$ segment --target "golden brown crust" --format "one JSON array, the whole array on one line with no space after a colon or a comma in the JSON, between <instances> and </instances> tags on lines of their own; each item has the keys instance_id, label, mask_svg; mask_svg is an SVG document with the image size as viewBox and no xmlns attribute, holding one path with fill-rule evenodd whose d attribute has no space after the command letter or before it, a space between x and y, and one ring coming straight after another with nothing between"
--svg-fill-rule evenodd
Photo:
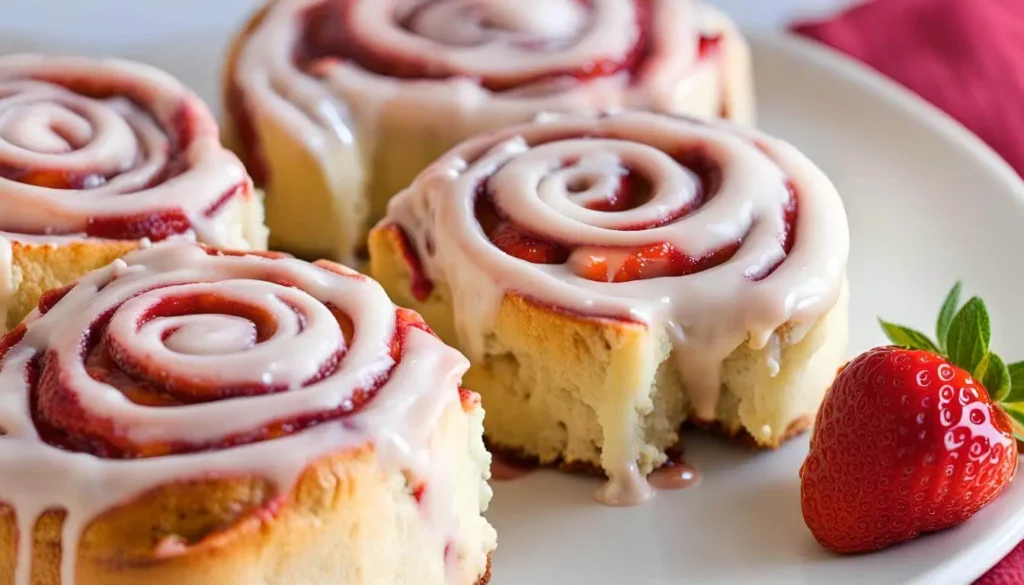
<instances>
[{"instance_id":1,"label":"golden brown crust","mask_svg":"<svg viewBox=\"0 0 1024 585\"><path fill-rule=\"evenodd\" d=\"M365 447L345 454L339 454L309 467L285 502L277 499L271 486L263 479L248 477L185 481L161 486L99 516L84 530L79 548L79 585L110 585L133 582L130 575L176 574L189 567L195 570L217 562L242 561L237 551L254 546L265 522L324 505L331 498L326 490L311 489L328 487L327 476L337 469L355 469L356 473L335 476L334 490L351 489L359 474L358 468L372 457L370 450ZM37 522L34 535L33 568L43 577L33 579L33 585L59 585L58 572L63 512L49 511ZM14 514L9 507L0 510L0 585L8 585L14 568L15 536ZM309 496L319 490L319 499ZM229 542L233 551L226 550Z\"/></svg>"},{"instance_id":2,"label":"golden brown crust","mask_svg":"<svg viewBox=\"0 0 1024 585\"><path fill-rule=\"evenodd\" d=\"M422 570L423 545L415 538L396 544L393 535L425 535L412 488L395 483L396 472L384 472L370 444L312 462L288 493L276 493L269 481L256 477L228 477L176 482L159 487L98 516L85 529L78 550L77 585L189 585L316 584L329 582L391 582L390 573L399 562L410 571ZM63 512L49 510L35 524L32 585L60 585L59 574ZM0 585L13 585L16 527L12 509L0 506ZM458 422L448 430L459 441L468 431ZM445 424L475 407L448 410ZM486 585L490 572L488 550L487 568L477 583Z\"/></svg>"},{"instance_id":3,"label":"golden brown crust","mask_svg":"<svg viewBox=\"0 0 1024 585\"><path fill-rule=\"evenodd\" d=\"M139 241L83 239L57 245L16 242L11 242L14 295L7 306L7 314L1 330L13 327L37 305L39 297L45 292L73 282L87 272L106 265L139 247Z\"/></svg>"}]
</instances>

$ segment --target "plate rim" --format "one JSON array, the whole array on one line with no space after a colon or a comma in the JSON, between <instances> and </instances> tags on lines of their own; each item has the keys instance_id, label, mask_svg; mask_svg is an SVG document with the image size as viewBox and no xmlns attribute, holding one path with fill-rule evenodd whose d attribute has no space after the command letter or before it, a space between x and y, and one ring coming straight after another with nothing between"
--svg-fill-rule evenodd
<instances>
[{"instance_id":1,"label":"plate rim","mask_svg":"<svg viewBox=\"0 0 1024 585\"><path fill-rule=\"evenodd\" d=\"M747 36L755 53L762 47L787 54L791 58L815 64L845 78L879 99L899 108L907 116L939 135L966 158L971 158L1005 186L1010 195L1024 202L1024 181L1002 156L960 122L914 92L871 67L825 44L788 32L746 31ZM906 585L929 585L951 577L962 578L970 584L996 565L1019 544L1024 542L1024 512L1018 511L1014 518L1010 519L1006 531L985 547L991 554L977 555L974 547L961 549L957 554L940 559L932 568L908 581ZM1024 481L1019 463L1017 482Z\"/></svg>"},{"instance_id":2,"label":"plate rim","mask_svg":"<svg viewBox=\"0 0 1024 585\"><path fill-rule=\"evenodd\" d=\"M826 44L786 31L755 31L744 31L755 54L760 46L788 53L796 58L812 62L820 67L827 68L861 86L881 99L901 108L909 118L913 118L937 132L958 148L983 164L1011 189L1017 197L1024 199L1024 180L1004 158L966 126L916 93L863 62L857 60Z\"/></svg>"}]
</instances>

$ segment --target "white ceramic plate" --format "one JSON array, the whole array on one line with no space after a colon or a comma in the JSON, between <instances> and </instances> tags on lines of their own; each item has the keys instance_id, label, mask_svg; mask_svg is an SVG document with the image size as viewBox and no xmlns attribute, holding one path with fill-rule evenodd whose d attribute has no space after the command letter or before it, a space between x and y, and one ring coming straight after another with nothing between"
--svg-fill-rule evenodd
<instances>
[{"instance_id":1,"label":"white ceramic plate","mask_svg":"<svg viewBox=\"0 0 1024 585\"><path fill-rule=\"evenodd\" d=\"M1005 357L1024 358L1024 343L1011 333L1024 330L1024 312L1015 308L1023 277L1014 269L1024 245L1024 186L1013 172L975 138L909 94L851 62L791 38L755 39L760 116L764 129L793 141L830 173L844 197L851 221L852 349L858 351L883 342L874 320L878 314L928 330L941 298L955 279L964 278L969 292L984 294L995 317L995 343ZM753 454L709 437L687 436L689 459L703 470L704 481L693 489L661 494L648 506L625 509L604 508L592 499L597 480L543 472L497 485L490 517L499 530L500 546L495 558L493 585L662 585L682 583L968 583L1001 558L1024 536L1024 481L1018 481L998 500L962 527L871 555L843 558L828 555L814 543L800 516L797 471L806 451L806 437L796 439L776 453ZM256 0L215 0L216 7L195 0L184 10L180 1L74 3L21 2L0 25L0 51L29 50L119 55L155 63L182 78L207 99L216 100L216 78L226 34L257 4ZM112 31L106 24L113 16L137 24Z\"/></svg>"},{"instance_id":2,"label":"white ceramic plate","mask_svg":"<svg viewBox=\"0 0 1024 585\"><path fill-rule=\"evenodd\" d=\"M931 332L943 297L956 278L963 278L969 293L982 294L994 316L994 344L1012 358L1024 358L1024 344L1017 332L1024 330L1024 311L1020 310L1019 256L1024 249L1024 186L1015 173L972 135L907 92L854 63L799 39L774 37L754 40L761 125L768 131L795 143L831 175L845 201L851 226L851 351L858 352L885 341L874 319L878 314ZM497 483L491 518L500 533L492 585L596 585L706 583L822 584L969 583L1010 551L1024 535L1024 481L1016 481L1000 498L961 527L870 555L840 558L819 548L806 528L800 514L798 469L807 451L807 436L792 441L777 452L753 454L708 436L686 436L687 459L703 471L702 483L688 490L660 493L651 504L638 508L606 508L592 500L598 481L543 471L511 482Z\"/></svg>"}]
</instances>

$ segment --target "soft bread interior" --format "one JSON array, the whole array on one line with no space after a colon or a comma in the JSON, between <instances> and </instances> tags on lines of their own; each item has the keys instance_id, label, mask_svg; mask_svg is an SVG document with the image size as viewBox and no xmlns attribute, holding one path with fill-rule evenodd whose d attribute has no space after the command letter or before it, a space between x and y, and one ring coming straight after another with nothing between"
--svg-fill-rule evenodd
<instances>
[{"instance_id":1,"label":"soft bread interior","mask_svg":"<svg viewBox=\"0 0 1024 585\"><path fill-rule=\"evenodd\" d=\"M571 315L536 304L512 293L504 297L483 361L472 364L465 383L481 394L488 411L485 434L494 446L547 462L603 468L602 460L626 454L635 455L642 471L647 472L665 462L665 450L678 442L679 427L691 417L691 410L666 331L650 331L644 324ZM790 341L791 326L782 327L765 348L754 350L744 343L723 363L723 381L715 421L707 421L730 435L747 434L758 446L775 447L810 423L847 350L847 294L845 286L837 305L798 341ZM370 237L371 271L397 303L416 309L445 341L459 348L449 292L444 283L436 283L430 296L422 303L411 295L411 273L403 252L401 234L394 228L377 228Z\"/></svg>"}]
</instances>

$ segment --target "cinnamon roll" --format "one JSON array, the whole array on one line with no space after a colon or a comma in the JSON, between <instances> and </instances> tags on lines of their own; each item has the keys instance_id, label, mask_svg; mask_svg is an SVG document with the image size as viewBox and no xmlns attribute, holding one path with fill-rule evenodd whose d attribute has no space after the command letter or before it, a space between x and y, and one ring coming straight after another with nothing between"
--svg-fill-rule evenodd
<instances>
[{"instance_id":1,"label":"cinnamon roll","mask_svg":"<svg viewBox=\"0 0 1024 585\"><path fill-rule=\"evenodd\" d=\"M262 204L240 160L220 145L217 124L205 104L170 75L145 65L123 61L30 55L0 56L0 210L0 333L15 324L32 308L43 291L69 283L86 271L103 266L147 240L152 242L174 237L191 238L210 245L244 249L266 249Z\"/></svg>"},{"instance_id":2,"label":"cinnamon roll","mask_svg":"<svg viewBox=\"0 0 1024 585\"><path fill-rule=\"evenodd\" d=\"M449 148L474 134L532 120L539 113L628 107L750 121L753 112L747 46L731 23L719 12L695 2L669 0L277 0L258 12L234 43L225 75L226 140L241 156L266 194L272 246L297 254L351 261L364 241L366 227L383 216L388 199L407 186L419 172Z\"/></svg>"},{"instance_id":3,"label":"cinnamon roll","mask_svg":"<svg viewBox=\"0 0 1024 585\"><path fill-rule=\"evenodd\" d=\"M377 282L325 260L314 264L279 256L219 252L187 242L170 242L135 252L83 277L77 284L44 294L37 310L0 341L0 582L16 585L168 585L474 584L486 583L496 534L480 514L490 499L479 396L459 387L467 360L434 336L415 312L395 307Z\"/></svg>"},{"instance_id":4,"label":"cinnamon roll","mask_svg":"<svg viewBox=\"0 0 1024 585\"><path fill-rule=\"evenodd\" d=\"M466 379L488 405L487 438L495 446L550 463L595 466L611 479L599 495L609 503L635 503L650 494L644 476L666 461L665 449L677 443L679 426L688 420L747 435L760 445L772 448L808 424L845 353L847 341L847 300L845 276L849 239L844 208L831 182L806 158L789 144L734 125L647 113L627 112L604 115L563 115L481 136L459 145L422 174L390 204L387 217L370 233L371 269L397 302L418 309L440 335L466 353L473 365Z\"/></svg>"}]
</instances>

